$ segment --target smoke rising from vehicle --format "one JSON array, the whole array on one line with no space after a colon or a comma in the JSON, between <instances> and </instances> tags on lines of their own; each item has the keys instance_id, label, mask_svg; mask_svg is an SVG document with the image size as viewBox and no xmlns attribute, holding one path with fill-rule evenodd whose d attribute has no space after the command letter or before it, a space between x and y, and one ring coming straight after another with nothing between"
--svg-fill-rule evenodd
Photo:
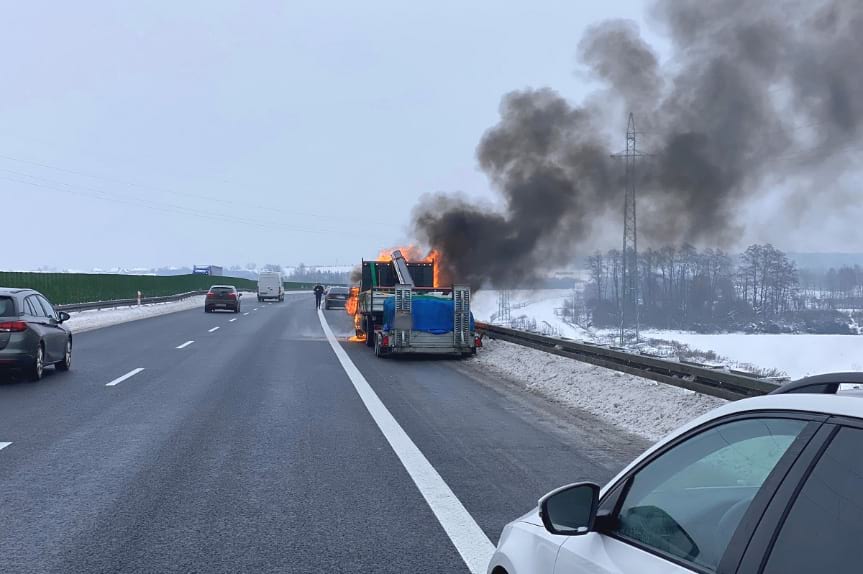
<instances>
[{"instance_id":1,"label":"smoke rising from vehicle","mask_svg":"<svg viewBox=\"0 0 863 574\"><path fill-rule=\"evenodd\" d=\"M443 274L477 287L488 281L497 286L524 284L544 263L572 257L600 225L622 225L624 161L610 156L623 149L627 112L635 113L641 150L650 154L638 162L639 233L644 243L686 242L731 245L740 234L747 202L758 197L768 184L792 181L808 190L818 190L818 205L795 196L776 217L793 219L795 210L824 208L830 204L827 177L837 178L850 145L858 142L863 111L863 74L857 73L863 46L863 4L857 0L749 2L745 1L658 0L650 12L672 40L672 56L662 64L631 21L607 21L588 30L577 48L580 62L603 87L576 106L550 88L518 90L502 97L499 123L486 132L477 149L478 162L503 200L502 209L491 209L454 194L427 195L413 212L417 237L442 253Z\"/></svg>"}]
</instances>

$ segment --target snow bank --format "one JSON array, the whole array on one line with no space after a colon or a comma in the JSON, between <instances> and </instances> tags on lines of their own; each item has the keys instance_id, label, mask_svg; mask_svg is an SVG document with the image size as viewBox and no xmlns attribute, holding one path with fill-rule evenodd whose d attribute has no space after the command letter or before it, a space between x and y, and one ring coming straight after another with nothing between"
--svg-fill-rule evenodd
<instances>
[{"instance_id":1,"label":"snow bank","mask_svg":"<svg viewBox=\"0 0 863 574\"><path fill-rule=\"evenodd\" d=\"M809 375L835 371L863 371L863 336L855 335L766 334L729 333L725 334L699 334L675 331L650 330L642 333L644 337L678 341L700 351L713 351L719 355L740 363L747 363L766 368L775 368L786 372L791 378L796 379Z\"/></svg>"},{"instance_id":2,"label":"snow bank","mask_svg":"<svg viewBox=\"0 0 863 574\"><path fill-rule=\"evenodd\" d=\"M205 296L201 295L174 302L145 304L143 305L70 312L71 318L64 324L75 333L83 332L146 318L197 308L203 309ZM254 301L255 293L243 292L243 299Z\"/></svg>"},{"instance_id":3,"label":"snow bank","mask_svg":"<svg viewBox=\"0 0 863 574\"><path fill-rule=\"evenodd\" d=\"M73 332L78 333L136 320L190 309L203 307L204 296L195 296L180 301L163 303L146 304L139 306L121 307L109 309L86 310L70 313L71 319L65 323Z\"/></svg>"},{"instance_id":4,"label":"snow bank","mask_svg":"<svg viewBox=\"0 0 863 574\"><path fill-rule=\"evenodd\" d=\"M724 400L586 363L501 341L486 339L474 362L481 369L514 381L528 391L539 394L552 401L592 413L623 429L655 441L690 420L727 402Z\"/></svg>"}]
</instances>

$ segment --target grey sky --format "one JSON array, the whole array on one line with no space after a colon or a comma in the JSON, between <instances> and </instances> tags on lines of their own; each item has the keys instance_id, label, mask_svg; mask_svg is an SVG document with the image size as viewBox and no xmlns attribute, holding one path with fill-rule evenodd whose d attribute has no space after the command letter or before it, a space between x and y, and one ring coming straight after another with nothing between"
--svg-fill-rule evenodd
<instances>
[{"instance_id":1,"label":"grey sky","mask_svg":"<svg viewBox=\"0 0 863 574\"><path fill-rule=\"evenodd\" d=\"M0 268L190 265L196 263L350 264L406 238L411 209L421 193L444 190L492 199L487 179L476 167L475 148L483 132L495 123L502 94L526 86L550 86L576 102L589 91L576 71L574 53L584 28L605 18L624 17L641 21L643 33L654 43L653 31L644 27L644 1L597 2L552 2L211 2L8 2L0 27L0 78L0 189L5 199L23 198L24 213L51 213L53 221L33 229L28 248L6 249Z\"/></svg>"}]
</instances>

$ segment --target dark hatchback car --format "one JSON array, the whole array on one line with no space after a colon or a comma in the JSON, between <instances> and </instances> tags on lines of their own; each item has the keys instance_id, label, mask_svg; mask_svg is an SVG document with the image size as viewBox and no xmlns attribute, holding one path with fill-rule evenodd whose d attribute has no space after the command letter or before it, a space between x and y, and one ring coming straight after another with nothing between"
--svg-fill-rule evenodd
<instances>
[{"instance_id":1,"label":"dark hatchback car","mask_svg":"<svg viewBox=\"0 0 863 574\"><path fill-rule=\"evenodd\" d=\"M349 295L349 289L345 287L332 286L325 290L324 297L324 309L339 308L344 308Z\"/></svg>"},{"instance_id":2,"label":"dark hatchback car","mask_svg":"<svg viewBox=\"0 0 863 574\"><path fill-rule=\"evenodd\" d=\"M215 285L210 287L205 299L205 304L204 308L207 313L217 310L229 310L239 314L241 307L240 297L242 296L233 285Z\"/></svg>"},{"instance_id":3,"label":"dark hatchback car","mask_svg":"<svg viewBox=\"0 0 863 574\"><path fill-rule=\"evenodd\" d=\"M66 371L71 368L72 348L72 333L63 323L70 318L68 313L56 311L51 303L39 292L27 289L0 288L0 368L23 370L31 380L41 380L45 366L53 364L57 370Z\"/></svg>"}]
</instances>

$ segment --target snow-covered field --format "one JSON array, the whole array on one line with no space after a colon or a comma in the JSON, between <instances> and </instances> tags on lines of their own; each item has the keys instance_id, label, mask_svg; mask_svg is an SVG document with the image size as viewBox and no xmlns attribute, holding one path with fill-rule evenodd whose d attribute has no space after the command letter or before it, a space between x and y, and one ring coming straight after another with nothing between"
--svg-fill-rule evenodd
<instances>
[{"instance_id":1,"label":"snow-covered field","mask_svg":"<svg viewBox=\"0 0 863 574\"><path fill-rule=\"evenodd\" d=\"M706 352L713 351L725 360L719 360L732 367L743 368L747 365L768 369L778 369L794 379L808 375L832 371L863 370L863 336L852 335L768 334L729 333L725 334L700 334L677 331L651 330L642 332L643 337L681 342L694 350ZM572 291L567 289L544 289L540 290L516 290L511 292L511 315L514 320L520 317L536 320L537 331L551 331L562 336L579 340L607 342L613 339L614 331L586 329L567 323L557 316L556 310L562 308L566 298L571 297ZM473 296L472 307L476 320L490 322L498 310L498 290L480 290Z\"/></svg>"},{"instance_id":2,"label":"snow-covered field","mask_svg":"<svg viewBox=\"0 0 863 574\"><path fill-rule=\"evenodd\" d=\"M554 402L590 412L621 428L655 441L687 421L723 404L727 401L650 380L505 342L487 339L475 360L484 371L499 375L523 387L526 391L536 393Z\"/></svg>"},{"instance_id":3,"label":"snow-covered field","mask_svg":"<svg viewBox=\"0 0 863 574\"><path fill-rule=\"evenodd\" d=\"M566 298L571 297L572 291L568 289L541 289L539 290L514 290L510 292L511 318L516 319L522 316L536 320L537 328L542 332L543 324L556 330L562 336L577 339L587 339L591 337L590 333L580 327L567 323L557 316L555 310L562 307ZM475 293L471 302L471 309L477 321L490 322L498 311L498 290L484 289Z\"/></svg>"},{"instance_id":4,"label":"snow-covered field","mask_svg":"<svg viewBox=\"0 0 863 574\"><path fill-rule=\"evenodd\" d=\"M703 351L711 350L721 356L743 363L747 363L765 368L776 368L786 372L793 379L809 375L833 371L863 371L863 336L853 335L768 334L747 334L739 333L717 334L699 334L676 331L651 330L642 333L646 337L677 341Z\"/></svg>"}]
</instances>

